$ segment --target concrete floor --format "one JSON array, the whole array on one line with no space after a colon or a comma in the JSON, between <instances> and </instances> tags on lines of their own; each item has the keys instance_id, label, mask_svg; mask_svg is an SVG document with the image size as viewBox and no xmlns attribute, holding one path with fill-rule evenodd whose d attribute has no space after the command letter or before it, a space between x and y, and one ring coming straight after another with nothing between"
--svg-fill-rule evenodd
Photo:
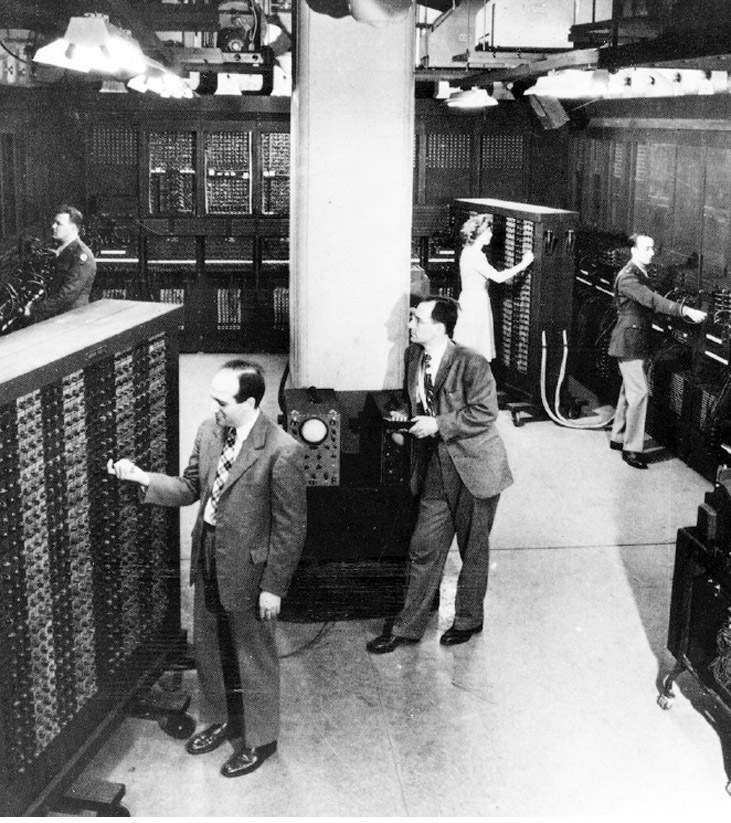
<instances>
[{"instance_id":1,"label":"concrete floor","mask_svg":"<svg viewBox=\"0 0 731 823\"><path fill-rule=\"evenodd\" d=\"M379 658L367 654L364 643L380 630L380 620L280 625L279 640L282 659L282 728L279 753L253 775L229 781L218 775L228 750L194 758L150 721L127 718L88 767L86 773L126 784L125 803L134 816L606 816L693 815L694 819L731 815L721 740L731 741L726 715L701 694L690 675L681 675L672 711L663 712L656 706L656 682L674 663L665 646L676 529L696 522L696 509L711 484L670 455L643 472L628 468L608 446L608 432L567 430L542 421L515 428L504 411L498 424L507 446L516 481L502 498L494 531L485 631L466 644L448 650L438 644L439 634L451 624L458 557L453 548L443 583L441 605L421 643ZM184 355L181 359L181 459L186 461L195 426L208 412L207 388L210 377L226 356ZM265 408L274 418L283 357L260 356L269 376ZM193 511L193 506L181 514L185 580ZM185 685L192 692L194 716L197 697L194 673L185 673ZM190 594L185 586L182 623L189 628Z\"/></svg>"}]
</instances>

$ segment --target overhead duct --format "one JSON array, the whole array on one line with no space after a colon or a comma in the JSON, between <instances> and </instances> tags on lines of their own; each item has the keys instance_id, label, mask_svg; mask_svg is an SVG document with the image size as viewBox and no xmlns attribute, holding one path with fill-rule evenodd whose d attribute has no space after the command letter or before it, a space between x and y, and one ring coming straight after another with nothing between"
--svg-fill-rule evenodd
<instances>
[{"instance_id":1,"label":"overhead duct","mask_svg":"<svg viewBox=\"0 0 731 823\"><path fill-rule=\"evenodd\" d=\"M350 14L355 20L378 27L401 21L408 15L412 4L411 0L305 0L313 12L324 14L334 18L341 18Z\"/></svg>"}]
</instances>

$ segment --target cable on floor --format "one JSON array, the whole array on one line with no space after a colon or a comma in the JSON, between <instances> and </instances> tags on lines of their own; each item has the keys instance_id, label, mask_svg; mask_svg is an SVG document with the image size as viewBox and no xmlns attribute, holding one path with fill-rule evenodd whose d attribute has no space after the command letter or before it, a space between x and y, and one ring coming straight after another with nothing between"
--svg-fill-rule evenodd
<instances>
[{"instance_id":1,"label":"cable on floor","mask_svg":"<svg viewBox=\"0 0 731 823\"><path fill-rule=\"evenodd\" d=\"M327 629L332 626L332 621L325 621L313 638L307 641L300 647L279 656L279 660L299 655L300 654L314 646L321 638L326 630Z\"/></svg>"}]
</instances>

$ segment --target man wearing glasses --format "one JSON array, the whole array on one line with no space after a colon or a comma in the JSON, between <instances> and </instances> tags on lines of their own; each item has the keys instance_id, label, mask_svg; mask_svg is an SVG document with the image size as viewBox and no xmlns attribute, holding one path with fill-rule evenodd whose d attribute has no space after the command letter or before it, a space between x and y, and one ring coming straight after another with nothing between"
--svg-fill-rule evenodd
<instances>
[{"instance_id":1,"label":"man wearing glasses","mask_svg":"<svg viewBox=\"0 0 731 823\"><path fill-rule=\"evenodd\" d=\"M504 446L495 426L498 411L495 382L487 359L472 349L455 344L451 339L458 314L458 304L447 297L429 297L420 302L409 318L411 344L406 351L405 408L391 414L393 418L410 422L409 434L415 438L411 476L411 491L420 496L418 519L410 543L409 583L403 610L367 646L369 653L380 654L392 652L400 645L419 642L426 628L452 540L456 533L462 564L457 586L454 624L440 637L440 643L448 646L466 642L483 628L483 608L489 568L489 536L501 492L513 482Z\"/></svg>"}]
</instances>

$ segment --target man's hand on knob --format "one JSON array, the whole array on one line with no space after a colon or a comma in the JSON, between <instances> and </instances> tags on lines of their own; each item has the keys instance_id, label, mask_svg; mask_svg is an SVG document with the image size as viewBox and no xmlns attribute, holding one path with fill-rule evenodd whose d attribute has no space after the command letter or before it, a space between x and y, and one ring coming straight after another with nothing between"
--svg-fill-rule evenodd
<instances>
[{"instance_id":1,"label":"man's hand on knob","mask_svg":"<svg viewBox=\"0 0 731 823\"><path fill-rule=\"evenodd\" d=\"M110 458L107 463L107 473L116 476L118 479L131 482L135 482L143 486L149 486L150 482L149 475L128 459L123 458L115 462Z\"/></svg>"}]
</instances>

